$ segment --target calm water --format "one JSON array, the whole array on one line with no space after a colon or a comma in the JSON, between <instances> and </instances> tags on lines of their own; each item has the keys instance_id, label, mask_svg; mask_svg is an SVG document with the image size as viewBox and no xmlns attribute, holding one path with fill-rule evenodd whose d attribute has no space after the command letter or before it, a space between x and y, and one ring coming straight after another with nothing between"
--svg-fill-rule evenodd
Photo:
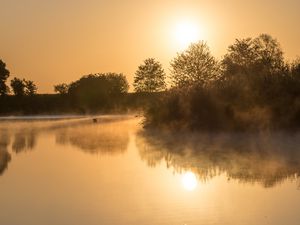
<instances>
[{"instance_id":1,"label":"calm water","mask_svg":"<svg viewBox=\"0 0 300 225\"><path fill-rule=\"evenodd\" d=\"M268 224L283 225L300 223L300 183L298 178L300 171L300 134L277 133L273 134L191 134L174 134L159 132L146 133L141 127L139 118L110 116L103 116L98 123L93 123L90 118L76 118L57 120L34 120L30 118L23 120L1 120L0 125L0 225L83 225L105 224L124 225L157 225L164 224L168 225L235 224Z\"/></svg>"}]
</instances>

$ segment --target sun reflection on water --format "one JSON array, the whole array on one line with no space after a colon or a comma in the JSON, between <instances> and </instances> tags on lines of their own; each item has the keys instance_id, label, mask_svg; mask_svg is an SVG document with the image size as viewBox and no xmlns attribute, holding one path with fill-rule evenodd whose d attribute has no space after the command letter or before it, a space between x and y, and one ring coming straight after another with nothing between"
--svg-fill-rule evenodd
<instances>
[{"instance_id":1,"label":"sun reflection on water","mask_svg":"<svg viewBox=\"0 0 300 225\"><path fill-rule=\"evenodd\" d=\"M198 184L197 178L196 177L194 173L190 171L186 172L182 175L182 177L181 181L183 186L185 190L190 191L191 191L195 190Z\"/></svg>"}]
</instances>

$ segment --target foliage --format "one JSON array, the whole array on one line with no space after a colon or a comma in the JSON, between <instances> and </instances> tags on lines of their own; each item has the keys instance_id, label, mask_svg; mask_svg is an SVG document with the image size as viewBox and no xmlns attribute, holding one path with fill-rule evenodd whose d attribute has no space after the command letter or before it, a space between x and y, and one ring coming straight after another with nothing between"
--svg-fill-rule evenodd
<instances>
[{"instance_id":1,"label":"foliage","mask_svg":"<svg viewBox=\"0 0 300 225\"><path fill-rule=\"evenodd\" d=\"M6 68L6 64L0 59L0 96L6 95L7 94L9 90L6 84L5 83L10 74L9 70Z\"/></svg>"},{"instance_id":2,"label":"foliage","mask_svg":"<svg viewBox=\"0 0 300 225\"><path fill-rule=\"evenodd\" d=\"M92 74L84 76L78 80L74 82L70 83L68 91L70 95L71 94L82 91L85 92L93 92L101 94L114 95L128 92L129 86L125 76L122 74L111 73L103 74L99 73L101 74Z\"/></svg>"},{"instance_id":3,"label":"foliage","mask_svg":"<svg viewBox=\"0 0 300 225\"><path fill-rule=\"evenodd\" d=\"M8 95L0 98L0 115L24 115L45 114L49 115L51 114L55 115L60 114L80 114L80 115L88 113L119 113L142 112L145 107L150 105L157 101L157 99L164 93L125 93L115 98L110 98L108 103L106 105L100 106L96 104L89 107L84 104L79 102L70 95L66 94L65 95L59 94L38 94L31 96L23 96L20 100L20 97L13 95Z\"/></svg>"},{"instance_id":4,"label":"foliage","mask_svg":"<svg viewBox=\"0 0 300 225\"><path fill-rule=\"evenodd\" d=\"M57 93L62 94L66 94L68 93L69 85L65 83L60 84L54 86L54 91Z\"/></svg>"},{"instance_id":5,"label":"foliage","mask_svg":"<svg viewBox=\"0 0 300 225\"><path fill-rule=\"evenodd\" d=\"M17 96L24 96L25 94L25 88L26 86L24 80L14 77L11 81L11 86L13 93Z\"/></svg>"},{"instance_id":6,"label":"foliage","mask_svg":"<svg viewBox=\"0 0 300 225\"><path fill-rule=\"evenodd\" d=\"M188 49L183 52L178 54L177 57L172 60L171 65L171 74L172 86L177 87L184 87L192 85L198 85L203 86L207 85L212 82L218 80L220 77L220 70L218 61L211 55L209 48L205 42L197 42L199 43L191 44Z\"/></svg>"},{"instance_id":7,"label":"foliage","mask_svg":"<svg viewBox=\"0 0 300 225\"><path fill-rule=\"evenodd\" d=\"M37 88L33 81L29 80L21 79L15 77L15 78L11 80L11 87L13 91L13 93L17 96L25 96L23 95L31 96L35 94L36 94Z\"/></svg>"},{"instance_id":8,"label":"foliage","mask_svg":"<svg viewBox=\"0 0 300 225\"><path fill-rule=\"evenodd\" d=\"M35 94L36 94L37 90L37 86L35 85L33 81L29 80L24 80L25 86L25 94L29 96L31 96Z\"/></svg>"},{"instance_id":9,"label":"foliage","mask_svg":"<svg viewBox=\"0 0 300 225\"><path fill-rule=\"evenodd\" d=\"M297 58L295 61L290 64L290 72L292 75L294 77L298 79L300 79L300 58Z\"/></svg>"},{"instance_id":10,"label":"foliage","mask_svg":"<svg viewBox=\"0 0 300 225\"><path fill-rule=\"evenodd\" d=\"M220 74L221 79L211 79L211 75L201 76L197 77L198 71L210 71L207 69L199 70L200 65L214 65L214 63L210 64L200 63L197 60L193 61L196 57L191 57L191 47L183 54L176 58L181 59L180 63L172 64L173 68L173 75L177 74L175 81L176 87L168 91L157 103L149 107L145 114L145 127L159 127L175 129L218 130L236 130L240 131L266 129L300 129L300 63L299 59L291 64L286 63L283 57L283 53L278 42L270 36L263 34L256 38L237 39L234 44L229 46L227 53L222 61L222 68ZM211 59L207 61L211 63L213 58L202 44L196 52L207 53L199 59ZM174 65L179 69L174 71ZM216 69L211 71L213 75ZM210 85L202 85L209 82Z\"/></svg>"},{"instance_id":11,"label":"foliage","mask_svg":"<svg viewBox=\"0 0 300 225\"><path fill-rule=\"evenodd\" d=\"M147 58L138 68L138 69L135 74L133 86L134 86L136 92L157 92L164 91L166 88L166 84L165 80L166 76L161 64L153 58Z\"/></svg>"},{"instance_id":12,"label":"foliage","mask_svg":"<svg viewBox=\"0 0 300 225\"><path fill-rule=\"evenodd\" d=\"M117 95L125 93L127 93L129 89L129 85L127 80L125 76L123 74L111 73L108 73L99 75L105 77L107 81L106 80L108 87L107 85L107 90L110 96L111 95Z\"/></svg>"},{"instance_id":13,"label":"foliage","mask_svg":"<svg viewBox=\"0 0 300 225\"><path fill-rule=\"evenodd\" d=\"M285 65L282 51L280 45L277 40L266 34L262 34L256 38L236 39L235 43L229 46L228 53L223 57L222 64L225 74L228 78L234 75L254 75L258 73L264 73L273 74L280 73L285 70Z\"/></svg>"},{"instance_id":14,"label":"foliage","mask_svg":"<svg viewBox=\"0 0 300 225\"><path fill-rule=\"evenodd\" d=\"M83 106L81 107L92 109L96 109L100 107L107 107L112 103L114 99L127 92L129 88L129 86L125 76L122 74L110 73L105 74L92 74L85 76L74 82L69 85L68 94L79 104Z\"/></svg>"},{"instance_id":15,"label":"foliage","mask_svg":"<svg viewBox=\"0 0 300 225\"><path fill-rule=\"evenodd\" d=\"M171 79L173 87L169 90L161 92L159 87L165 87L165 76L159 62L148 58L139 68L136 74L135 85L136 93L127 93L129 86L124 74L108 73L92 74L84 76L68 85L64 84L56 85L55 90L62 94L52 95L33 95L36 91L36 87L33 82L14 78L10 83L16 96L1 96L0 101L0 113L57 113L68 112L81 113L116 112L145 109L145 126L150 127L168 128L175 129L212 130L216 131L225 130L245 131L263 129L300 129L300 58L289 64L284 60L283 53L277 40L268 35L263 34L255 38L239 39L229 46L228 51L220 63L211 55L207 45L203 42L193 44L185 51L179 54L171 63ZM153 77L159 78L162 82L157 82ZM6 75L1 77L8 76L10 72L6 71ZM1 69L5 68L4 62Z\"/></svg>"},{"instance_id":16,"label":"foliage","mask_svg":"<svg viewBox=\"0 0 300 225\"><path fill-rule=\"evenodd\" d=\"M284 61L283 52L278 41L267 34L262 34L253 40L256 52L257 52L257 60L261 67L265 71L273 74L282 72L284 69Z\"/></svg>"}]
</instances>

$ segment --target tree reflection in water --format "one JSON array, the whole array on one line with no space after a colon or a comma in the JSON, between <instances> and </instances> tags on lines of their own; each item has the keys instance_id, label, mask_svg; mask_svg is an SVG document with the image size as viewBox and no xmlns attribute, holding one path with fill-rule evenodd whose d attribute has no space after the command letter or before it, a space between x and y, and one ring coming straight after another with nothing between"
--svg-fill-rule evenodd
<instances>
[{"instance_id":1,"label":"tree reflection in water","mask_svg":"<svg viewBox=\"0 0 300 225\"><path fill-rule=\"evenodd\" d=\"M54 135L55 137L56 143L64 145L71 145L76 147L85 152L95 154L114 154L123 153L126 151L129 140L129 128L131 125L130 117L124 116L103 116L98 118L99 123L93 123L90 118L77 119L73 120L51 121L24 121L2 122L0 125L0 175L2 175L7 168L8 164L11 160L11 155L8 150L10 146L13 152L18 154L30 150L36 149L39 134Z\"/></svg>"},{"instance_id":2,"label":"tree reflection in water","mask_svg":"<svg viewBox=\"0 0 300 225\"><path fill-rule=\"evenodd\" d=\"M6 130L2 129L0 129L0 175L2 175L7 168L8 166L9 161L11 160L11 156L9 152L8 151L8 146L10 142L10 138Z\"/></svg>"},{"instance_id":3,"label":"tree reflection in water","mask_svg":"<svg viewBox=\"0 0 300 225\"><path fill-rule=\"evenodd\" d=\"M191 171L196 174L199 180L206 181L218 175L225 174L229 180L234 179L240 182L255 183L259 183L266 187L272 187L288 179L299 181L300 167L300 134L296 133L272 133L264 134L234 133L228 134L220 133L216 134L200 133L178 133L162 132L157 131L143 131L138 133L137 138L137 144L141 158L146 161L149 166L155 166L162 161L166 162L167 167L172 167L176 172Z\"/></svg>"},{"instance_id":4,"label":"tree reflection in water","mask_svg":"<svg viewBox=\"0 0 300 225\"><path fill-rule=\"evenodd\" d=\"M282 132L262 134L248 133L220 133L216 134L202 133L174 133L158 131L139 131L136 137L136 142L141 158L147 162L149 166L155 166L164 160L168 167L172 167L176 172L190 171L194 173L199 180L206 181L221 174L225 174L227 178L249 183L259 183L266 187L272 187L288 179L299 181L300 167L300 133L286 133ZM94 123L89 119L72 121L31 123L10 127L5 124L0 127L0 175L4 172L11 160L11 156L8 150L10 145L13 152L18 153L37 148L36 144L40 134L54 135L57 144L74 146L85 152L93 154L119 154L125 152L128 147L130 126L137 127L137 122L133 122L127 118L116 120L113 116L111 120Z\"/></svg>"},{"instance_id":5,"label":"tree reflection in water","mask_svg":"<svg viewBox=\"0 0 300 225\"><path fill-rule=\"evenodd\" d=\"M12 144L12 150L16 153L25 152L23 151L31 150L35 147L36 143L37 136L38 130L34 128L30 128L32 129L25 129L16 131L16 132L14 135L14 140Z\"/></svg>"},{"instance_id":6,"label":"tree reflection in water","mask_svg":"<svg viewBox=\"0 0 300 225\"><path fill-rule=\"evenodd\" d=\"M129 125L127 120L122 122L118 121L119 122L100 123L94 124L87 124L79 126L74 126L66 127L62 129L58 129L55 131L56 139L56 143L66 145L70 144L80 149L85 152L93 154L98 154L96 153L105 154L110 154L123 153L126 151L129 140L128 127Z\"/></svg>"}]
</instances>

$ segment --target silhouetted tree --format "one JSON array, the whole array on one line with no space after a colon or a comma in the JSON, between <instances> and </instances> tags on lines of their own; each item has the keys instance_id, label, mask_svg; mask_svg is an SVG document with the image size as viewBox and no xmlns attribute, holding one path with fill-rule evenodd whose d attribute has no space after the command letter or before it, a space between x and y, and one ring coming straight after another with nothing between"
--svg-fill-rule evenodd
<instances>
[{"instance_id":1,"label":"silhouetted tree","mask_svg":"<svg viewBox=\"0 0 300 225\"><path fill-rule=\"evenodd\" d=\"M246 73L252 69L257 57L257 52L256 54L252 38L248 38L244 39L236 39L235 43L234 44L229 46L228 48L228 52L224 57L222 64L224 68L226 75L231 75L239 73Z\"/></svg>"},{"instance_id":2,"label":"silhouetted tree","mask_svg":"<svg viewBox=\"0 0 300 225\"><path fill-rule=\"evenodd\" d=\"M162 91L166 89L166 85L165 80L166 76L161 64L153 58L149 58L145 60L144 60L143 64L141 64L135 74L133 87L134 86L136 92L157 92Z\"/></svg>"},{"instance_id":3,"label":"silhouetted tree","mask_svg":"<svg viewBox=\"0 0 300 225\"><path fill-rule=\"evenodd\" d=\"M105 73L107 74L102 74L106 77L108 84L108 90L111 95L117 95L121 94L126 93L128 92L129 86L128 82L126 78L123 74L111 73Z\"/></svg>"},{"instance_id":4,"label":"silhouetted tree","mask_svg":"<svg viewBox=\"0 0 300 225\"><path fill-rule=\"evenodd\" d=\"M285 71L285 65L282 51L280 45L277 40L266 34L262 34L256 38L236 39L235 43L229 46L228 52L224 57L222 63L224 71L226 77L231 76L238 74L242 74L255 75L259 73L270 74L279 73Z\"/></svg>"},{"instance_id":5,"label":"silhouetted tree","mask_svg":"<svg viewBox=\"0 0 300 225\"><path fill-rule=\"evenodd\" d=\"M290 68L290 72L293 77L298 77L296 78L300 79L300 58L298 58L293 62L291 63Z\"/></svg>"},{"instance_id":6,"label":"silhouetted tree","mask_svg":"<svg viewBox=\"0 0 300 225\"><path fill-rule=\"evenodd\" d=\"M31 96L35 94L36 94L37 90L37 86L35 85L33 81L29 80L23 80L23 81L25 85L25 94L29 96Z\"/></svg>"},{"instance_id":7,"label":"silhouetted tree","mask_svg":"<svg viewBox=\"0 0 300 225\"><path fill-rule=\"evenodd\" d=\"M220 70L217 62L211 55L207 46L202 42L192 45L185 51L177 56L171 63L173 85L177 87L167 93L155 104L150 104L145 113L145 127L168 127L172 129L227 130L249 130L272 129L300 129L300 106L299 102L300 92L300 60L290 64L285 62L281 48L278 41L265 33L255 38L237 39L234 44L229 46L227 54L223 58ZM205 85L215 80L212 85ZM190 88L185 88L186 84Z\"/></svg>"},{"instance_id":8,"label":"silhouetted tree","mask_svg":"<svg viewBox=\"0 0 300 225\"><path fill-rule=\"evenodd\" d=\"M25 96L23 95L31 96L35 94L36 94L37 88L33 81L29 80L21 79L15 77L12 81L11 79L11 85L13 92L16 96Z\"/></svg>"},{"instance_id":9,"label":"silhouetted tree","mask_svg":"<svg viewBox=\"0 0 300 225\"><path fill-rule=\"evenodd\" d=\"M60 94L66 94L68 93L69 85L65 83L63 83L61 84L55 85L54 87L54 91Z\"/></svg>"},{"instance_id":10,"label":"silhouetted tree","mask_svg":"<svg viewBox=\"0 0 300 225\"><path fill-rule=\"evenodd\" d=\"M285 65L284 61L283 52L280 45L278 41L271 36L267 34L262 34L253 40L256 53L257 53L257 60L261 67L268 72L273 73L283 72Z\"/></svg>"},{"instance_id":11,"label":"silhouetted tree","mask_svg":"<svg viewBox=\"0 0 300 225\"><path fill-rule=\"evenodd\" d=\"M126 77L122 74L110 73L104 74L92 74L84 76L80 79L70 84L68 92L76 101L78 103L82 105L87 106L90 108L94 108L110 104L113 99L114 98L128 91L129 87Z\"/></svg>"},{"instance_id":12,"label":"silhouetted tree","mask_svg":"<svg viewBox=\"0 0 300 225\"><path fill-rule=\"evenodd\" d=\"M13 93L17 96L24 96L25 94L25 89L26 85L24 81L25 80L20 79L15 77L15 78L11 80L11 87L13 91Z\"/></svg>"},{"instance_id":13,"label":"silhouetted tree","mask_svg":"<svg viewBox=\"0 0 300 225\"><path fill-rule=\"evenodd\" d=\"M6 65L0 58L0 96L2 96L6 94L7 94L8 90L9 90L7 85L5 83L10 74L9 70L7 68L6 70Z\"/></svg>"},{"instance_id":14,"label":"silhouetted tree","mask_svg":"<svg viewBox=\"0 0 300 225\"><path fill-rule=\"evenodd\" d=\"M188 49L183 52L178 54L177 57L172 60L171 65L171 73L172 85L182 87L182 86L197 85L204 86L209 83L216 80L220 77L220 69L218 61L211 55L209 48L205 42L200 41L200 42L192 44L188 47Z\"/></svg>"}]
</instances>

